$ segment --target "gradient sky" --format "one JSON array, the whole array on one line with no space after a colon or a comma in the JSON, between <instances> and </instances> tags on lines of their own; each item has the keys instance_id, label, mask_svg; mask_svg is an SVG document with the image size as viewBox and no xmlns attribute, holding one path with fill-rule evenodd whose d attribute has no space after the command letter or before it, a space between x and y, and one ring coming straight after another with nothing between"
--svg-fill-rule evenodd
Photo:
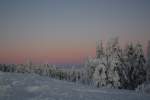
<instances>
[{"instance_id":1,"label":"gradient sky","mask_svg":"<svg viewBox=\"0 0 150 100\"><path fill-rule=\"evenodd\" d=\"M95 46L97 40L102 40L106 41L111 37L118 36L120 39L121 45L129 41L139 41L146 47L147 40L150 40L150 0L0 0L0 63L25 63L27 59L31 59L35 63L51 63L55 64L74 63L83 63L85 58L88 56L95 56Z\"/></svg>"}]
</instances>

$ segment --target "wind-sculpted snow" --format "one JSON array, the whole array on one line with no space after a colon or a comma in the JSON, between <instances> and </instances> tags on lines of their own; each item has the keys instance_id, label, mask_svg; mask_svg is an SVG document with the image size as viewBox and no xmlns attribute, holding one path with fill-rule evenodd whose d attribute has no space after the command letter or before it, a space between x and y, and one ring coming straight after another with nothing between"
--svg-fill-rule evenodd
<instances>
[{"instance_id":1,"label":"wind-sculpted snow","mask_svg":"<svg viewBox=\"0 0 150 100\"><path fill-rule=\"evenodd\" d=\"M52 79L48 77L40 76L33 74L24 74L10 73L6 73L0 72L0 100L149 100L150 96L150 95L141 93L139 92L123 90L103 89L105 88L100 89L87 86L75 83L74 83L63 81Z\"/></svg>"}]
</instances>

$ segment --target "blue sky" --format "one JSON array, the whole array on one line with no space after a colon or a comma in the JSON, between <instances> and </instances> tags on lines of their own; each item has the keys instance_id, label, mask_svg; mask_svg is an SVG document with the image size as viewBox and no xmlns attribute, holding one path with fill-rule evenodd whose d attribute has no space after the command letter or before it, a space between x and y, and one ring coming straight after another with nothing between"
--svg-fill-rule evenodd
<instances>
[{"instance_id":1,"label":"blue sky","mask_svg":"<svg viewBox=\"0 0 150 100\"><path fill-rule=\"evenodd\" d=\"M0 52L1 63L21 63L25 61L25 59L31 58L37 63L46 61L52 63L82 63L87 56L90 55L95 56L95 44L97 40L103 40L105 41L111 37L118 36L122 45L129 41L139 41L146 47L147 40L150 39L150 0L0 0L0 45L2 49Z\"/></svg>"}]
</instances>

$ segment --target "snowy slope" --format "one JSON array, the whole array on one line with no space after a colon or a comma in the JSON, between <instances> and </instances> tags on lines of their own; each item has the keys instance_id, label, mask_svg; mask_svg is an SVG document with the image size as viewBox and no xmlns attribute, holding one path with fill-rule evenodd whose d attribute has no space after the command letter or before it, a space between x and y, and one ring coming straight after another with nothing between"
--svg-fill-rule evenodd
<instances>
[{"instance_id":1,"label":"snowy slope","mask_svg":"<svg viewBox=\"0 0 150 100\"><path fill-rule=\"evenodd\" d=\"M44 77L33 74L24 74L10 73L6 73L0 72L0 100L150 100L150 95L139 93L132 91L120 90L102 89L98 89L86 86L80 84L57 80L48 78L49 77Z\"/></svg>"}]
</instances>

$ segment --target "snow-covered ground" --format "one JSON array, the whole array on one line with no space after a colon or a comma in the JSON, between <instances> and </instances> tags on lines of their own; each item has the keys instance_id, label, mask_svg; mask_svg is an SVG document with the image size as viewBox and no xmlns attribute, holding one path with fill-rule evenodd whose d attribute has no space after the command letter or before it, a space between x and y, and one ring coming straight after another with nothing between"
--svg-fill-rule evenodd
<instances>
[{"instance_id":1,"label":"snow-covered ground","mask_svg":"<svg viewBox=\"0 0 150 100\"><path fill-rule=\"evenodd\" d=\"M137 92L133 91L122 90L104 89L99 89L86 86L80 84L74 83L58 80L52 79L48 77L40 76L33 74L24 74L10 73L6 73L0 72L0 100L150 100L150 95Z\"/></svg>"}]
</instances>

